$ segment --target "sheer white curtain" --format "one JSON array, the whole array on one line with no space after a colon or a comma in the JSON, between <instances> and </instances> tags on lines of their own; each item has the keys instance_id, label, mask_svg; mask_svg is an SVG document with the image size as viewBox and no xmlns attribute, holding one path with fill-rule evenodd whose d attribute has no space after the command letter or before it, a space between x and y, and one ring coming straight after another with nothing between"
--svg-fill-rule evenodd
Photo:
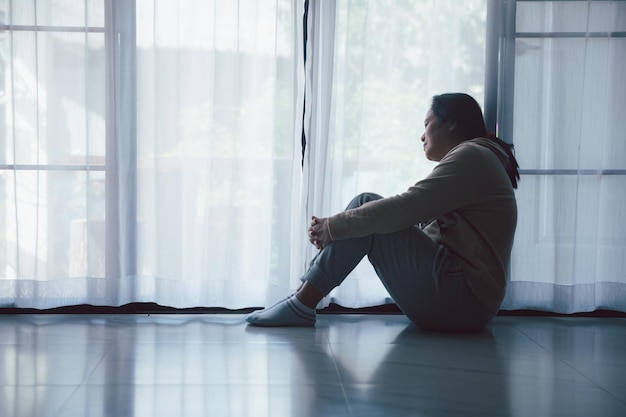
<instances>
[{"instance_id":1,"label":"sheer white curtain","mask_svg":"<svg viewBox=\"0 0 626 417\"><path fill-rule=\"evenodd\" d=\"M289 0L245 1L86 0L24 1L0 1L4 14L1 56L3 60L2 176L0 305L44 308L76 304L119 305L131 302L154 302L175 307L216 306L235 308L266 304L293 289L314 252L303 237L310 214L327 215L340 210L360 191L373 191L385 195L400 192L433 168L421 155L419 139L430 96L443 91L469 91L482 101L483 87L485 1L451 2L419 1L404 5L386 1L309 1L306 81L302 59L303 3ZM351 307L387 302L387 295L369 268L361 268L329 299ZM301 134L304 128L307 145L302 162Z\"/></svg>"},{"instance_id":2,"label":"sheer white curtain","mask_svg":"<svg viewBox=\"0 0 626 417\"><path fill-rule=\"evenodd\" d=\"M304 168L305 181L304 198L307 219L310 215L325 216L343 210L353 196L366 191L387 196L402 192L431 171L434 165L423 157L420 139L423 129L423 120L433 94L457 91L469 92L482 103L484 88L486 1L430 1L396 2L377 0L353 2L352 1L310 1L308 34L305 132L307 140ZM390 302L389 297L366 259L342 285L331 293L324 302L335 302L347 307L365 307ZM314 255L314 249L307 247L304 257L308 260Z\"/></svg>"},{"instance_id":3,"label":"sheer white curtain","mask_svg":"<svg viewBox=\"0 0 626 417\"><path fill-rule=\"evenodd\" d=\"M199 305L238 308L260 305L288 291L291 250L291 216L292 198L297 200L301 166L300 136L296 133L297 110L296 41L297 23L303 9L290 0L228 1L163 1L143 0L137 2L137 285L134 298L178 307Z\"/></svg>"},{"instance_id":4,"label":"sheer white curtain","mask_svg":"<svg viewBox=\"0 0 626 417\"><path fill-rule=\"evenodd\" d=\"M0 1L2 93L0 127L0 235L0 306L47 308L75 304L120 305L131 302L153 302L174 307L219 306L234 308L262 305L294 287L290 273L292 228L304 235L305 225L294 224L291 213L298 208L301 167L301 129L303 85L301 47L303 5L289 0L255 0L237 1L95 0L13 1Z\"/></svg>"},{"instance_id":5,"label":"sheer white curtain","mask_svg":"<svg viewBox=\"0 0 626 417\"><path fill-rule=\"evenodd\" d=\"M626 1L579 1L575 2L517 2L516 11L513 109L503 108L503 112L514 110L512 133L524 174L517 194L520 215L513 256L511 279L504 308L513 309L527 308L567 313L608 309L626 311L626 98Z\"/></svg>"},{"instance_id":6,"label":"sheer white curtain","mask_svg":"<svg viewBox=\"0 0 626 417\"><path fill-rule=\"evenodd\" d=\"M487 0L390 2L386 1L309 0L305 69L303 58L304 2L291 0L185 1L151 0L0 0L0 306L45 308L76 304L119 305L131 302L153 302L174 307L215 306L234 308L264 305L291 291L314 252L304 235L310 215L327 216L343 209L353 196L366 190L388 196L403 191L434 167L422 155L419 139L431 95L451 91L467 91L483 103ZM501 73L513 74L511 86L501 86L499 117L503 138L515 142L524 173L518 194L520 217L505 309L529 308L568 312L607 308L626 311L626 234L623 208L626 204L626 77L626 1L553 2L512 1L515 16L501 45L513 40L515 48L501 51ZM391 301L366 262L324 301L351 307L371 306ZM302 131L307 145L302 160Z\"/></svg>"}]
</instances>

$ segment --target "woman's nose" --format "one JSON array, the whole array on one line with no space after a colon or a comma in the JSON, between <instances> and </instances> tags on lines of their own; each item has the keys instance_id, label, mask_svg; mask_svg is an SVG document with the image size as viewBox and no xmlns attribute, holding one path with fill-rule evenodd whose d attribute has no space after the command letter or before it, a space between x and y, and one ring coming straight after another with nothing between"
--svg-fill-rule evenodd
<instances>
[{"instance_id":1,"label":"woman's nose","mask_svg":"<svg viewBox=\"0 0 626 417\"><path fill-rule=\"evenodd\" d=\"M420 139L423 143L425 140L425 134L423 134Z\"/></svg>"}]
</instances>

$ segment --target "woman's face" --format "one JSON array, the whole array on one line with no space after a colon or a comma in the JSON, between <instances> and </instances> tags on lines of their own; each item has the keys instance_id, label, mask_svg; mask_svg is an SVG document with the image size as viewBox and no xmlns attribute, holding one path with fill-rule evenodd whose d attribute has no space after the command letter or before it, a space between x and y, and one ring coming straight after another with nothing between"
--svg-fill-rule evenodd
<instances>
[{"instance_id":1,"label":"woman's face","mask_svg":"<svg viewBox=\"0 0 626 417\"><path fill-rule=\"evenodd\" d=\"M456 146L459 142L455 140L453 135L454 125L436 118L431 109L429 109L425 118L425 131L421 138L426 158L432 161L439 162L452 148Z\"/></svg>"}]
</instances>

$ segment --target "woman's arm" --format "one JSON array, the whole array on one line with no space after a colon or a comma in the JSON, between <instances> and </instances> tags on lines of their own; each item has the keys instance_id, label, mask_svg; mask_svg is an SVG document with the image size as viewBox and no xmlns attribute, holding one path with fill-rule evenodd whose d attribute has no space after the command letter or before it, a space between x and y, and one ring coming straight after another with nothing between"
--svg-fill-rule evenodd
<instances>
[{"instance_id":1,"label":"woman's arm","mask_svg":"<svg viewBox=\"0 0 626 417\"><path fill-rule=\"evenodd\" d=\"M502 164L492 152L483 146L463 143L452 150L433 170L429 176L418 182L403 193L390 197L369 202L355 209L344 211L328 218L327 223L328 231L335 240L395 232L427 220L439 217L446 213L468 207L485 198L501 180L505 174ZM508 183L502 182L508 187Z\"/></svg>"}]
</instances>

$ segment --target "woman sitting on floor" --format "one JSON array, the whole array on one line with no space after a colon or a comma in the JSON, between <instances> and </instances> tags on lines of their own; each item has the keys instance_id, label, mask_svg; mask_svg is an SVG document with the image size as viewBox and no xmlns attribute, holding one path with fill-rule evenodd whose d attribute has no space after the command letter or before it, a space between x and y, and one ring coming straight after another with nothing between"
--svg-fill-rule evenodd
<instances>
[{"instance_id":1,"label":"woman sitting on floor","mask_svg":"<svg viewBox=\"0 0 626 417\"><path fill-rule=\"evenodd\" d=\"M430 175L401 194L386 198L367 192L354 198L345 211L326 218L313 217L308 232L309 239L320 251L302 278L303 283L294 295L269 308L251 313L245 318L250 324L261 326L313 326L316 320L315 307L334 288L339 285L366 255L395 303L411 321L426 329L454 331L471 331L483 328L497 313L503 299L517 219L517 209L514 191L519 180L518 165L513 153L513 146L487 133L480 107L471 96L460 93L436 95L425 117L425 131L421 138L426 158L439 162Z\"/></svg>"}]
</instances>

